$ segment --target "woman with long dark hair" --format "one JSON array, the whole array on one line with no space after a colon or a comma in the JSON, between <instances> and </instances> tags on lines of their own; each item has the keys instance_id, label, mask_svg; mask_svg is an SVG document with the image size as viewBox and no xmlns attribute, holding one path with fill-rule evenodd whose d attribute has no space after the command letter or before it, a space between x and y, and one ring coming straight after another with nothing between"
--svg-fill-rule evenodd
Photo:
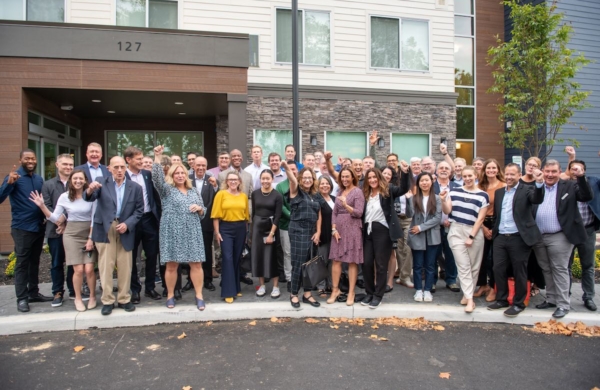
<instances>
[{"instance_id":1,"label":"woman with long dark hair","mask_svg":"<svg viewBox=\"0 0 600 390\"><path fill-rule=\"evenodd\" d=\"M409 182L408 165L402 164L401 186L390 185L382 175L380 169L374 168L367 170L363 187L363 194L365 201L365 208L363 214L363 248L364 256L363 273L365 284L366 297L361 301L361 305L367 305L372 309L376 309L381 303L388 280L388 266L394 243L402 236L402 229L393 204L394 199L405 194L409 189Z\"/></svg>"},{"instance_id":2,"label":"woman with long dark hair","mask_svg":"<svg viewBox=\"0 0 600 390\"><path fill-rule=\"evenodd\" d=\"M279 273L275 248L275 239L282 211L283 196L273 189L273 172L269 169L265 169L260 174L259 178L261 187L251 193L251 203L253 212L252 221L252 246L251 250L252 272L253 276L259 278L259 287L255 294L260 298L266 295L265 278L269 278L273 280L273 288L271 294L271 298L276 299L280 297L279 282Z\"/></svg>"},{"instance_id":3,"label":"woman with long dark hair","mask_svg":"<svg viewBox=\"0 0 600 390\"><path fill-rule=\"evenodd\" d=\"M331 230L332 234L331 246L329 257L333 259L332 272L332 282L333 286L331 296L327 301L328 305L335 302L340 294L339 283L342 271L342 263L348 264L349 289L346 304L350 306L354 303L356 281L358 273L358 264L363 264L363 252L362 227L361 218L363 214L365 201L360 189L357 187L358 179L355 173L349 168L342 168L338 176L338 184L339 188L332 214Z\"/></svg>"},{"instance_id":4,"label":"woman with long dark hair","mask_svg":"<svg viewBox=\"0 0 600 390\"><path fill-rule=\"evenodd\" d=\"M316 176L311 168L304 167L299 173L297 178L289 168L285 160L281 165L285 171L289 181L290 215L289 233L291 250L292 270L291 290L290 301L293 308L300 308L300 301L298 295L302 278L302 265L310 259L312 246L319 244L321 233L321 201L318 192ZM302 302L317 308L320 304L312 295L311 291L304 290Z\"/></svg>"},{"instance_id":5,"label":"woman with long dark hair","mask_svg":"<svg viewBox=\"0 0 600 390\"><path fill-rule=\"evenodd\" d=\"M388 266L388 278L385 290L385 294L393 291L393 283L395 277L400 277L400 265L397 259L396 254L396 250L392 250ZM388 184L398 185L399 176L396 171L392 166L385 166L381 171L384 178ZM395 273L398 269L398 275L395 275ZM400 198L398 198L393 201L396 203L396 200ZM397 248L397 242L395 247L393 248Z\"/></svg>"},{"instance_id":6,"label":"woman with long dark hair","mask_svg":"<svg viewBox=\"0 0 600 390\"><path fill-rule=\"evenodd\" d=\"M486 295L486 302L495 302L496 296L494 287L495 283L493 271L493 260L492 249L493 245L492 236L492 229L494 225L496 216L494 214L494 200L496 190L506 186L502 169L498 161L494 159L487 159L484 163L478 184L478 188L484 191L488 194L489 204L482 227L483 234L485 239L484 244L483 256L477 284L479 288L473 295L475 297Z\"/></svg>"},{"instance_id":7,"label":"woman with long dark hair","mask_svg":"<svg viewBox=\"0 0 600 390\"><path fill-rule=\"evenodd\" d=\"M408 244L412 251L413 265L413 279L416 292L413 299L418 302L433 302L431 291L434 281L437 254L441 241L440 226L442 215L441 199L432 189L434 181L433 176L427 172L423 172L416 179L417 186L415 196L408 196L407 216L412 216L408 238ZM421 277L423 268L425 272L425 285L423 286Z\"/></svg>"},{"instance_id":8,"label":"woman with long dark hair","mask_svg":"<svg viewBox=\"0 0 600 390\"><path fill-rule=\"evenodd\" d=\"M97 304L95 290L96 277L94 267L97 256L91 236L92 230L93 211L95 210L95 204L83 200L82 193L89 187L84 170L73 170L68 179L68 191L60 195L53 213L45 206L43 196L36 192L32 192L30 198L42 211L51 222L55 223L63 214L67 214L67 224L63 236L63 244L65 251L66 264L74 268L73 283L75 294L75 306L77 311L85 311L86 307L83 302L81 292L84 271L86 275L90 293L87 310L95 308Z\"/></svg>"}]
</instances>

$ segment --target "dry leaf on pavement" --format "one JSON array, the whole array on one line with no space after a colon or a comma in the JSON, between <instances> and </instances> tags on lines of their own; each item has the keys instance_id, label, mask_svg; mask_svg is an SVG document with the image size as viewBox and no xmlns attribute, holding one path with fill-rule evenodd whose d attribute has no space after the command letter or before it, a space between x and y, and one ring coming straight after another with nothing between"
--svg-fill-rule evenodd
<instances>
[{"instance_id":1,"label":"dry leaf on pavement","mask_svg":"<svg viewBox=\"0 0 600 390\"><path fill-rule=\"evenodd\" d=\"M182 339L186 337L187 335L186 336L185 332L184 332L180 335L176 337L181 340Z\"/></svg>"},{"instance_id":2,"label":"dry leaf on pavement","mask_svg":"<svg viewBox=\"0 0 600 390\"><path fill-rule=\"evenodd\" d=\"M433 329L437 331L442 331L446 329L442 326L440 325L436 325L432 327L434 328Z\"/></svg>"},{"instance_id":3,"label":"dry leaf on pavement","mask_svg":"<svg viewBox=\"0 0 600 390\"><path fill-rule=\"evenodd\" d=\"M182 387L182 390L192 390L192 387L190 386L186 386Z\"/></svg>"},{"instance_id":4,"label":"dry leaf on pavement","mask_svg":"<svg viewBox=\"0 0 600 390\"><path fill-rule=\"evenodd\" d=\"M378 336L375 334L373 334L369 337L372 339L378 339Z\"/></svg>"},{"instance_id":5,"label":"dry leaf on pavement","mask_svg":"<svg viewBox=\"0 0 600 390\"><path fill-rule=\"evenodd\" d=\"M312 318L308 318L304 321L307 323L313 324L320 323L320 320L319 320Z\"/></svg>"},{"instance_id":6,"label":"dry leaf on pavement","mask_svg":"<svg viewBox=\"0 0 600 390\"><path fill-rule=\"evenodd\" d=\"M370 327L373 329L379 329L379 326L376 324L375 324Z\"/></svg>"},{"instance_id":7,"label":"dry leaf on pavement","mask_svg":"<svg viewBox=\"0 0 600 390\"><path fill-rule=\"evenodd\" d=\"M440 372L439 377L443 379L450 379L451 374L448 372Z\"/></svg>"},{"instance_id":8,"label":"dry leaf on pavement","mask_svg":"<svg viewBox=\"0 0 600 390\"><path fill-rule=\"evenodd\" d=\"M86 347L82 346L77 346L75 347L74 348L74 352L79 352L81 351Z\"/></svg>"},{"instance_id":9,"label":"dry leaf on pavement","mask_svg":"<svg viewBox=\"0 0 600 390\"><path fill-rule=\"evenodd\" d=\"M253 326L255 326L257 322L255 321L250 322L248 325Z\"/></svg>"},{"instance_id":10,"label":"dry leaf on pavement","mask_svg":"<svg viewBox=\"0 0 600 390\"><path fill-rule=\"evenodd\" d=\"M209 326L213 324L213 321L208 321L207 323L206 321L206 326Z\"/></svg>"},{"instance_id":11,"label":"dry leaf on pavement","mask_svg":"<svg viewBox=\"0 0 600 390\"><path fill-rule=\"evenodd\" d=\"M384 337L381 337L377 340L382 341L390 341L388 339Z\"/></svg>"},{"instance_id":12,"label":"dry leaf on pavement","mask_svg":"<svg viewBox=\"0 0 600 390\"><path fill-rule=\"evenodd\" d=\"M274 323L278 322L278 318L277 317L273 317L269 320Z\"/></svg>"},{"instance_id":13,"label":"dry leaf on pavement","mask_svg":"<svg viewBox=\"0 0 600 390\"><path fill-rule=\"evenodd\" d=\"M330 325L330 328L335 329L339 329L339 325Z\"/></svg>"}]
</instances>

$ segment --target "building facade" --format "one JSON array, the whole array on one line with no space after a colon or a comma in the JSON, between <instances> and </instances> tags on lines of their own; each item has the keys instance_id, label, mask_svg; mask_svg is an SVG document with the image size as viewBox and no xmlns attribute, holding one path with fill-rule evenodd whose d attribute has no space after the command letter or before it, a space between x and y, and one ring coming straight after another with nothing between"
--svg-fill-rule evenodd
<instances>
[{"instance_id":1,"label":"building facade","mask_svg":"<svg viewBox=\"0 0 600 390\"><path fill-rule=\"evenodd\" d=\"M55 176L54 162L58 153L73 153L77 163L85 161L85 145L93 141L102 144L106 161L132 144L149 153L156 144L166 144L168 154L182 154L193 149L204 154L213 166L219 152L236 148L248 151L252 144L260 144L268 152L283 153L283 147L292 141L291 58L291 1L265 0L55 0L1 0L0 5L0 132L3 138L0 168L8 172L18 157L18 151L26 145L38 151L39 171L46 179ZM503 7L495 0L378 0L374 1L300 0L299 5L300 110L301 154L330 149L335 156L362 157L367 154L369 131L377 130L382 140L375 149L380 162L392 151L402 158L431 155L440 160L439 143L446 140L450 153L465 157L469 162L476 154L503 160L504 154L498 135L503 129L493 106L498 98L485 93L491 84L490 70L485 65L486 51L504 29ZM0 227L0 252L13 249L8 228ZM0 206L0 226L10 226L9 205Z\"/></svg>"}]
</instances>

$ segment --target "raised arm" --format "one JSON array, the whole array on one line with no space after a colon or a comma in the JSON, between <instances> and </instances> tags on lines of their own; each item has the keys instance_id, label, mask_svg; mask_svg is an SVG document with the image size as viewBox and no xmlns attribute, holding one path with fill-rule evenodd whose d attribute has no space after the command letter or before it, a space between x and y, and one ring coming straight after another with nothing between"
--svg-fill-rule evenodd
<instances>
[{"instance_id":1,"label":"raised arm","mask_svg":"<svg viewBox=\"0 0 600 390\"><path fill-rule=\"evenodd\" d=\"M454 162L452 158L449 154L447 150L447 145L444 143L440 143L440 153L444 156L444 160L450 165L450 171L453 176L455 165L454 167Z\"/></svg>"},{"instance_id":2,"label":"raised arm","mask_svg":"<svg viewBox=\"0 0 600 390\"><path fill-rule=\"evenodd\" d=\"M161 199L163 199L168 196L169 192L168 184L165 183L164 171L161 164L162 157L164 150L164 146L160 145L154 148L154 153L155 157L154 162L152 166L152 179L154 186L158 193Z\"/></svg>"},{"instance_id":3,"label":"raised arm","mask_svg":"<svg viewBox=\"0 0 600 390\"><path fill-rule=\"evenodd\" d=\"M337 180L338 178L339 173L335 170L331 161L332 156L332 152L327 151L324 155L326 162L327 169L331 177Z\"/></svg>"},{"instance_id":4,"label":"raised arm","mask_svg":"<svg viewBox=\"0 0 600 390\"><path fill-rule=\"evenodd\" d=\"M287 166L287 161L283 160L281 164L288 178L289 182L290 198L294 198L297 195L298 191L298 182L296 177L291 170L290 171L288 164Z\"/></svg>"}]
</instances>

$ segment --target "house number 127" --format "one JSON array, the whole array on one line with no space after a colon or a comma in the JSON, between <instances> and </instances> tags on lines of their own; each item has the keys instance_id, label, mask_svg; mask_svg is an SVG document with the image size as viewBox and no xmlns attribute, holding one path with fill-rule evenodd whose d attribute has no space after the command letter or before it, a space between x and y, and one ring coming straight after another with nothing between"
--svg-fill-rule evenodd
<instances>
[{"instance_id":1,"label":"house number 127","mask_svg":"<svg viewBox=\"0 0 600 390\"><path fill-rule=\"evenodd\" d=\"M141 46L141 42L118 42L119 50L120 51L139 51Z\"/></svg>"}]
</instances>

